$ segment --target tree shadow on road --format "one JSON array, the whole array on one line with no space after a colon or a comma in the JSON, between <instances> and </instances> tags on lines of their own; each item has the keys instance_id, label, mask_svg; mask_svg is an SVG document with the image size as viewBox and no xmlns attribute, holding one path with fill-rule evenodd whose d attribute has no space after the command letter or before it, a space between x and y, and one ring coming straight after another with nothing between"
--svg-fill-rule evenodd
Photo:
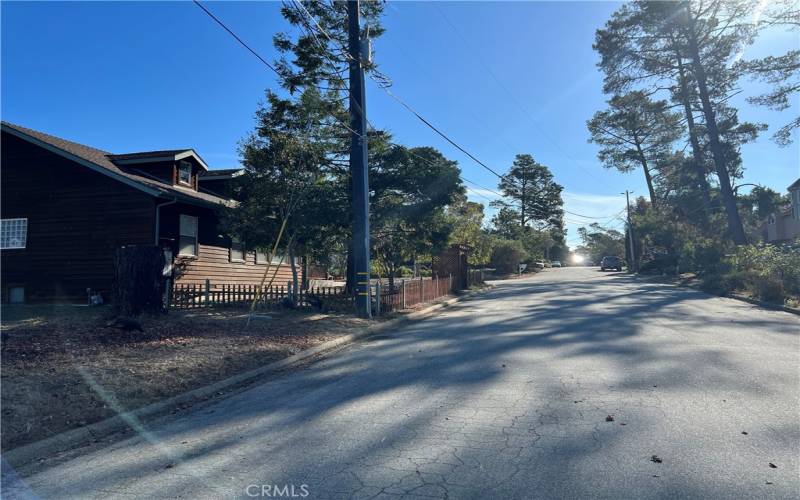
<instances>
[{"instance_id":1,"label":"tree shadow on road","mask_svg":"<svg viewBox=\"0 0 800 500\"><path fill-rule=\"evenodd\" d=\"M735 346L752 342L752 327L757 324L762 342L784 349L788 323L743 304L741 317L722 316L706 310L708 295L657 284L644 284L627 275L604 274L605 287L587 280L513 281L444 313L350 348L306 368L170 422L157 423L152 434L140 436L87 457L88 467L72 471L69 464L57 469L65 491L88 492L160 477L165 496L206 489L222 494L215 478L223 473L250 483L313 483L318 492L355 491L364 496L375 492L370 484L391 486L384 492L426 494L434 496L478 496L501 491L517 495L513 480L524 472L529 482L570 482L586 463L596 463L600 450L613 447L621 428L600 418L627 403L628 394L657 406L660 395L696 397L699 392L770 395L776 387L797 386L797 374L769 371L769 382L762 376L741 377L743 359L735 354ZM601 492L625 496L624 485L612 486L599 480L570 486L576 496ZM725 492L714 485L684 483L678 490L661 489L659 494L703 495ZM483 416L495 413L509 418L497 429L480 421ZM584 422L570 429L559 428L566 421Z\"/></svg>"}]
</instances>

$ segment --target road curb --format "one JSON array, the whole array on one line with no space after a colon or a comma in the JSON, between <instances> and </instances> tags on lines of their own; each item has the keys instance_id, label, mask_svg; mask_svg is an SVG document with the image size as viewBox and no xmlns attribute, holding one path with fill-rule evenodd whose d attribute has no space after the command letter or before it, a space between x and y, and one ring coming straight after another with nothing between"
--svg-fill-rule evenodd
<instances>
[{"instance_id":1,"label":"road curb","mask_svg":"<svg viewBox=\"0 0 800 500\"><path fill-rule=\"evenodd\" d=\"M180 406L207 400L214 396L221 395L228 389L245 383L264 375L285 369L313 357L327 353L365 338L402 325L409 322L426 318L434 312L470 298L494 287L489 284L486 288L466 292L456 297L441 301L424 308L378 324L371 325L359 332L346 335L310 348L269 364L172 397L98 422L64 432L2 453L4 460L17 467L54 454L70 450L122 430L135 427L140 420L166 414Z\"/></svg>"}]
</instances>

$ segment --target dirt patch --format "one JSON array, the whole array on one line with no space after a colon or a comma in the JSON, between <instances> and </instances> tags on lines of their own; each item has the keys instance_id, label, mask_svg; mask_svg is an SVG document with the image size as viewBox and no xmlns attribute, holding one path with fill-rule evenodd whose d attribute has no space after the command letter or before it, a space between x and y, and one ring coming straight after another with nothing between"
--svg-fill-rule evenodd
<instances>
[{"instance_id":1,"label":"dirt patch","mask_svg":"<svg viewBox=\"0 0 800 500\"><path fill-rule=\"evenodd\" d=\"M144 332L129 332L106 326L111 314L107 308L3 306L2 366L0 370L2 403L2 449L7 450L116 415L115 406L130 410L212 383L285 357L321 343L363 329L369 321L350 316L286 311L271 313L271 319L257 319L246 325L246 316L239 311L172 312L167 316L139 318Z\"/></svg>"}]
</instances>

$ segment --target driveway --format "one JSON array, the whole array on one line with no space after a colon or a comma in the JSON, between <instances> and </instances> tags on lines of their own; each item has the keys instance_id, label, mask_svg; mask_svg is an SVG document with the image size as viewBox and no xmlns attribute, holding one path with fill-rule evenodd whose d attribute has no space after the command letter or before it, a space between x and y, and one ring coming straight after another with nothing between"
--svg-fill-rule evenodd
<instances>
[{"instance_id":1,"label":"driveway","mask_svg":"<svg viewBox=\"0 0 800 500\"><path fill-rule=\"evenodd\" d=\"M205 498L258 496L324 498L535 498L796 497L800 491L800 317L666 285L649 284L620 273L602 273L593 268L551 269L532 278L498 283L498 288L431 318L350 347L322 361L191 412L144 427L134 437L53 466L20 480L5 466L4 498L169 497Z\"/></svg>"}]
</instances>

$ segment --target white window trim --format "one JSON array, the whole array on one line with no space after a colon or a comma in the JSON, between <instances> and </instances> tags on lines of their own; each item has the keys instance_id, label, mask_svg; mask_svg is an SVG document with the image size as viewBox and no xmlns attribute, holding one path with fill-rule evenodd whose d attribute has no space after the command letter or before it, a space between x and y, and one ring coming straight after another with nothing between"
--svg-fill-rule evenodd
<instances>
[{"instance_id":1,"label":"white window trim","mask_svg":"<svg viewBox=\"0 0 800 500\"><path fill-rule=\"evenodd\" d=\"M178 168L177 177L178 183L183 185L190 186L192 185L192 166L190 162L186 161L180 161L178 164ZM182 171L184 167L189 167L189 180L187 181L182 180L181 175Z\"/></svg>"},{"instance_id":2,"label":"white window trim","mask_svg":"<svg viewBox=\"0 0 800 500\"><path fill-rule=\"evenodd\" d=\"M179 257L197 257L199 252L199 219L197 216L193 216L185 214L179 214L179 222L178 253ZM182 252L181 237L190 237L194 236L195 241L194 246L194 254L187 254ZM195 233L194 235L188 234L184 234L181 230L181 221L184 217L194 220Z\"/></svg>"},{"instance_id":3,"label":"white window trim","mask_svg":"<svg viewBox=\"0 0 800 500\"><path fill-rule=\"evenodd\" d=\"M229 263L246 263L247 253L245 243L241 241L237 241L232 239L229 248ZM241 245L241 249L242 257L241 259L233 258L233 245L236 244Z\"/></svg>"},{"instance_id":4,"label":"white window trim","mask_svg":"<svg viewBox=\"0 0 800 500\"><path fill-rule=\"evenodd\" d=\"M27 245L28 222L28 218L11 218L7 219L2 219L2 225L14 223L18 223L24 220L24 231L22 235L21 241L21 245L13 246L9 246L0 241L0 249L5 250L22 250L26 249ZM10 233L10 227L5 231ZM0 230L2 227L0 224Z\"/></svg>"}]
</instances>

